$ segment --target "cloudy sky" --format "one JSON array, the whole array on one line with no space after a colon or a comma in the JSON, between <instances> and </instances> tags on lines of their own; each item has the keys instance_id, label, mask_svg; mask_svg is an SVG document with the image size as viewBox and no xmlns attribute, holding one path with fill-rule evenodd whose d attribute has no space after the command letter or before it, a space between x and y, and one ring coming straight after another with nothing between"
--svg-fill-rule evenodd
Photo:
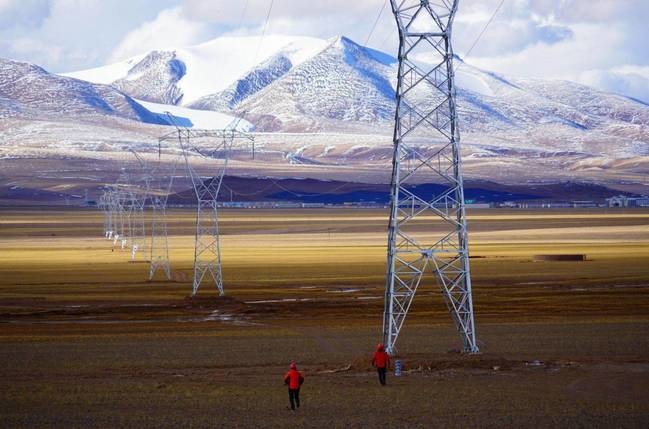
<instances>
[{"instance_id":1,"label":"cloudy sky","mask_svg":"<svg viewBox=\"0 0 649 429\"><path fill-rule=\"evenodd\" d=\"M195 44L223 35L261 35L272 2L266 34L308 35L326 38L344 34L359 43L393 53L397 43L395 26L388 1L384 0L26 0L0 0L0 56L33 62L55 72L73 71L117 61L156 48L170 48ZM469 63L510 76L568 79L649 101L649 0L462 0L455 24L454 42L456 52L464 57L502 1L502 5L491 24L466 59Z\"/></svg>"}]
</instances>

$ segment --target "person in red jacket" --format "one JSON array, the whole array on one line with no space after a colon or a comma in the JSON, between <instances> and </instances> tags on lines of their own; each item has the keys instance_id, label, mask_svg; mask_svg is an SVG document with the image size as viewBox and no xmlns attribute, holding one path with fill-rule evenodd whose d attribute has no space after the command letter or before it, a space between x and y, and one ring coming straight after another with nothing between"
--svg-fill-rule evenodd
<instances>
[{"instance_id":1,"label":"person in red jacket","mask_svg":"<svg viewBox=\"0 0 649 429\"><path fill-rule=\"evenodd\" d=\"M284 377L284 382L288 387L288 391L291 410L295 411L295 409L300 407L299 390L304 381L304 376L298 371L296 363L292 362L289 370Z\"/></svg>"},{"instance_id":2,"label":"person in red jacket","mask_svg":"<svg viewBox=\"0 0 649 429\"><path fill-rule=\"evenodd\" d=\"M377 369L380 384L384 386L386 385L386 372L389 366L390 362L390 358L388 354L384 350L383 344L377 344L376 350L373 356L371 364Z\"/></svg>"}]
</instances>

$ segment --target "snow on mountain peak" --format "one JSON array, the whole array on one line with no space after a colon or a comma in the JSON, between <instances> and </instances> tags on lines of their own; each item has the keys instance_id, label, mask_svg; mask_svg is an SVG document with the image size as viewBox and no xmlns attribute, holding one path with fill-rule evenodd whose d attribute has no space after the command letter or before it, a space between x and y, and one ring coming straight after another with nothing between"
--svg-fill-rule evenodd
<instances>
[{"instance_id":1,"label":"snow on mountain peak","mask_svg":"<svg viewBox=\"0 0 649 429\"><path fill-rule=\"evenodd\" d=\"M106 84L110 84L118 80L127 76L129 71L141 61L147 54L142 54L117 63L79 71L64 73L60 74L63 76L70 77L95 83Z\"/></svg>"},{"instance_id":2,"label":"snow on mountain peak","mask_svg":"<svg viewBox=\"0 0 649 429\"><path fill-rule=\"evenodd\" d=\"M156 51L116 64L70 75L92 81L110 81L111 85L136 98L151 102L172 104L229 114L246 111L259 130L322 131L377 125L389 127L393 117L397 62L393 56L362 46L342 35L325 40L317 38L269 35L264 37L220 37L198 45L165 51ZM649 124L649 108L631 100L568 82L507 78L472 66L455 57L460 122L463 132L503 133L543 129L542 135L547 136L550 128L558 133L557 141L581 141L586 138L584 132L609 129L612 123ZM416 102L434 97L437 92L431 88L421 88L408 94ZM423 62L428 58L417 58Z\"/></svg>"},{"instance_id":3,"label":"snow on mountain peak","mask_svg":"<svg viewBox=\"0 0 649 429\"><path fill-rule=\"evenodd\" d=\"M133 82L141 79L145 61L149 70L157 70L159 80L154 83L160 87L155 91L151 91L151 77L141 84L144 88L129 83L129 93L136 93L138 98L154 102L188 105L207 95L225 90L235 81L260 64L281 52L294 66L302 63L327 47L329 41L311 37L268 35L263 38L259 36L247 36L243 37L223 36L197 45L162 51L154 51L117 63L92 69L68 73L63 75L98 83ZM170 61L176 61L176 65L183 67L183 74L174 73L179 68L170 65ZM161 88L166 82L167 88Z\"/></svg>"},{"instance_id":4,"label":"snow on mountain peak","mask_svg":"<svg viewBox=\"0 0 649 429\"><path fill-rule=\"evenodd\" d=\"M307 37L294 37L274 35L263 37L221 37L205 43L191 47L178 50L178 57L187 64L187 75L180 81L179 86L185 94L182 102L189 104L203 96L221 91L225 89L248 71L281 51L295 65L300 64L326 47L326 40Z\"/></svg>"}]
</instances>

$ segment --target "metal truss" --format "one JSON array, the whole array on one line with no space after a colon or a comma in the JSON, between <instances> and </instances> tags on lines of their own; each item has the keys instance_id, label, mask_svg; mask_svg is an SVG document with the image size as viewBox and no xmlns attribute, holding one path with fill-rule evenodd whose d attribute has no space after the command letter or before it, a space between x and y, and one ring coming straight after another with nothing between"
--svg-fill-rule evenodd
<instances>
[{"instance_id":1,"label":"metal truss","mask_svg":"<svg viewBox=\"0 0 649 429\"><path fill-rule=\"evenodd\" d=\"M169 255L168 230L167 219L167 202L173 186L178 157L175 157L172 162L170 171L165 170L164 165L159 158L158 166L152 171L149 198L152 210L151 229L151 245L150 254L151 259L150 264L149 279L152 280L160 269L165 275L167 280L171 280L171 267Z\"/></svg>"},{"instance_id":2,"label":"metal truss","mask_svg":"<svg viewBox=\"0 0 649 429\"><path fill-rule=\"evenodd\" d=\"M133 181L126 186L127 207L129 230L129 238L131 246L131 254L132 260L135 260L139 251L141 255L146 255L145 248L146 242L145 209L147 202L151 178L151 174L149 167L145 161L134 149L130 151L136 158L139 164L138 171L126 176Z\"/></svg>"},{"instance_id":3,"label":"metal truss","mask_svg":"<svg viewBox=\"0 0 649 429\"><path fill-rule=\"evenodd\" d=\"M155 196L151 198L152 213L151 234L151 246L150 253L151 257L149 275L149 279L152 280L158 270L162 270L169 281L171 278L171 268L168 247L168 235L166 211L166 197L159 196Z\"/></svg>"},{"instance_id":4,"label":"metal truss","mask_svg":"<svg viewBox=\"0 0 649 429\"><path fill-rule=\"evenodd\" d=\"M479 352L475 334L461 160L460 155L460 138L457 122L451 34L453 20L459 0L390 0L399 31L398 77L396 94L397 106L395 115L393 168L391 183L391 207L388 238L388 253L383 326L383 339L388 353L394 354L397 339L418 288L428 273L436 278L453 320L460 334L465 352L474 353ZM439 186L420 186L432 182Z\"/></svg>"},{"instance_id":5,"label":"metal truss","mask_svg":"<svg viewBox=\"0 0 649 429\"><path fill-rule=\"evenodd\" d=\"M143 250L145 241L144 207L146 201L147 185L144 189L133 186L129 183L130 176L123 171L117 184L111 185L105 190L100 198L99 206L104 212L104 234L106 238L113 241L113 246L120 246L123 251L130 242L131 257L134 261L138 250ZM146 173L144 182L148 184Z\"/></svg>"},{"instance_id":6,"label":"metal truss","mask_svg":"<svg viewBox=\"0 0 649 429\"><path fill-rule=\"evenodd\" d=\"M117 185L112 185L108 193L109 196L108 201L112 215L113 221L113 232L112 234L113 246L119 245L121 249L125 248L127 240L128 222L127 216L125 208L126 196L124 190L119 188Z\"/></svg>"},{"instance_id":7,"label":"metal truss","mask_svg":"<svg viewBox=\"0 0 649 429\"><path fill-rule=\"evenodd\" d=\"M217 204L218 196L233 144L235 139L242 139L253 142L254 138L249 134L237 131L236 124L230 128L222 130L202 130L178 128L175 132L166 135L160 138L160 143L176 138L180 145L197 200L197 209L195 237L194 268L192 295L196 294L206 277L213 281L220 294L224 294L221 264L220 241ZM193 155L198 155L203 158L210 161L210 175L201 175L189 158ZM208 141L208 147L201 149L194 143ZM216 172L211 168L216 163Z\"/></svg>"},{"instance_id":8,"label":"metal truss","mask_svg":"<svg viewBox=\"0 0 649 429\"><path fill-rule=\"evenodd\" d=\"M126 192L126 211L128 220L129 232L128 240L130 240L131 248L131 256L132 260L135 260L139 250L143 255L146 237L146 231L144 219L144 207L146 203L146 193L136 189L131 189Z\"/></svg>"},{"instance_id":9,"label":"metal truss","mask_svg":"<svg viewBox=\"0 0 649 429\"><path fill-rule=\"evenodd\" d=\"M102 212L104 216L104 227L103 229L105 239L112 239L113 230L112 219L112 207L109 201L110 195L105 189L102 194L99 198L98 207Z\"/></svg>"}]
</instances>

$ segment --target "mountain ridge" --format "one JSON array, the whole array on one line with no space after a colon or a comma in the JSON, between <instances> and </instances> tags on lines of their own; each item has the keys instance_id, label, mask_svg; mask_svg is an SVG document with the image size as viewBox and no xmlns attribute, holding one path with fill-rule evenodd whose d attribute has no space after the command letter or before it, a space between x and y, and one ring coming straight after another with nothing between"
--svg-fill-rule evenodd
<instances>
[{"instance_id":1,"label":"mountain ridge","mask_svg":"<svg viewBox=\"0 0 649 429\"><path fill-rule=\"evenodd\" d=\"M85 81L51 74L41 67L25 62L4 59L0 58L0 97L11 101L13 114L28 109L54 114L81 117L91 117L95 115L115 116L151 124L168 125L167 121L150 112L131 97L110 86L101 84L95 84ZM0 109L6 104L2 102Z\"/></svg>"},{"instance_id":2,"label":"mountain ridge","mask_svg":"<svg viewBox=\"0 0 649 429\"><path fill-rule=\"evenodd\" d=\"M184 105L191 108L210 110L237 115L245 112L260 120L259 131L328 132L357 127L355 121L389 128L393 115L396 59L388 54L362 46L343 36L326 39L307 39L284 36L268 36L272 48L255 60L254 45L261 40L253 37L215 39L196 46L170 51L157 51L141 56L128 73L115 81L117 86L143 100ZM494 132L539 127L549 124L579 130L606 129L602 113L607 109L614 113L607 117L612 121L643 124L649 121L649 106L626 97L607 93L570 82L510 78L476 68L456 57L458 100L463 130L471 132ZM205 70L193 70L187 55L180 51L223 53L223 45L228 43L248 48L236 54L232 60L223 57L221 67L234 78L217 78L221 90L211 91L208 84L199 91L193 89L193 101L185 97L184 80L192 74L207 75L214 62L210 60L193 61ZM159 72L159 79L146 79L149 88L132 88L141 76L134 76L145 63ZM340 65L345 64L352 68L360 63L356 70L367 72L361 77ZM330 55L335 46L342 46L336 55ZM210 71L216 76L221 70L217 67ZM220 46L215 50L205 50L211 45ZM558 137L564 139L568 133L564 131ZM98 69L93 69L95 75L103 75ZM151 60L155 52L158 61ZM300 77L300 71L310 75ZM169 72L180 69L185 73ZM177 67L171 66L173 60L177 62Z\"/></svg>"},{"instance_id":3,"label":"mountain ridge","mask_svg":"<svg viewBox=\"0 0 649 429\"><path fill-rule=\"evenodd\" d=\"M262 174L271 170L313 175L343 170L352 179L375 181L389 167L395 103L396 60L390 55L360 45L343 36L327 39L268 36L257 54L258 38L219 38L193 47L154 51L92 71L96 84L78 79L79 73L54 76L40 68L0 61L0 130L0 157L22 157L31 154L46 154L52 146L72 157L96 157L105 152L117 155L131 149L155 151L158 136L170 131L163 128L166 111L171 111L178 125L222 129L236 116L244 116L244 129L256 133L257 157L268 164L254 166ZM472 178L508 182L550 180L564 181L574 177L589 181L614 182L621 190L628 183L643 184L649 171L649 105L569 81L551 81L503 76L473 66L456 57L457 100L465 173ZM424 87L407 95L417 103L435 95L434 88ZM168 104L151 102L146 99L166 100ZM368 178L354 177L362 173Z\"/></svg>"}]
</instances>

